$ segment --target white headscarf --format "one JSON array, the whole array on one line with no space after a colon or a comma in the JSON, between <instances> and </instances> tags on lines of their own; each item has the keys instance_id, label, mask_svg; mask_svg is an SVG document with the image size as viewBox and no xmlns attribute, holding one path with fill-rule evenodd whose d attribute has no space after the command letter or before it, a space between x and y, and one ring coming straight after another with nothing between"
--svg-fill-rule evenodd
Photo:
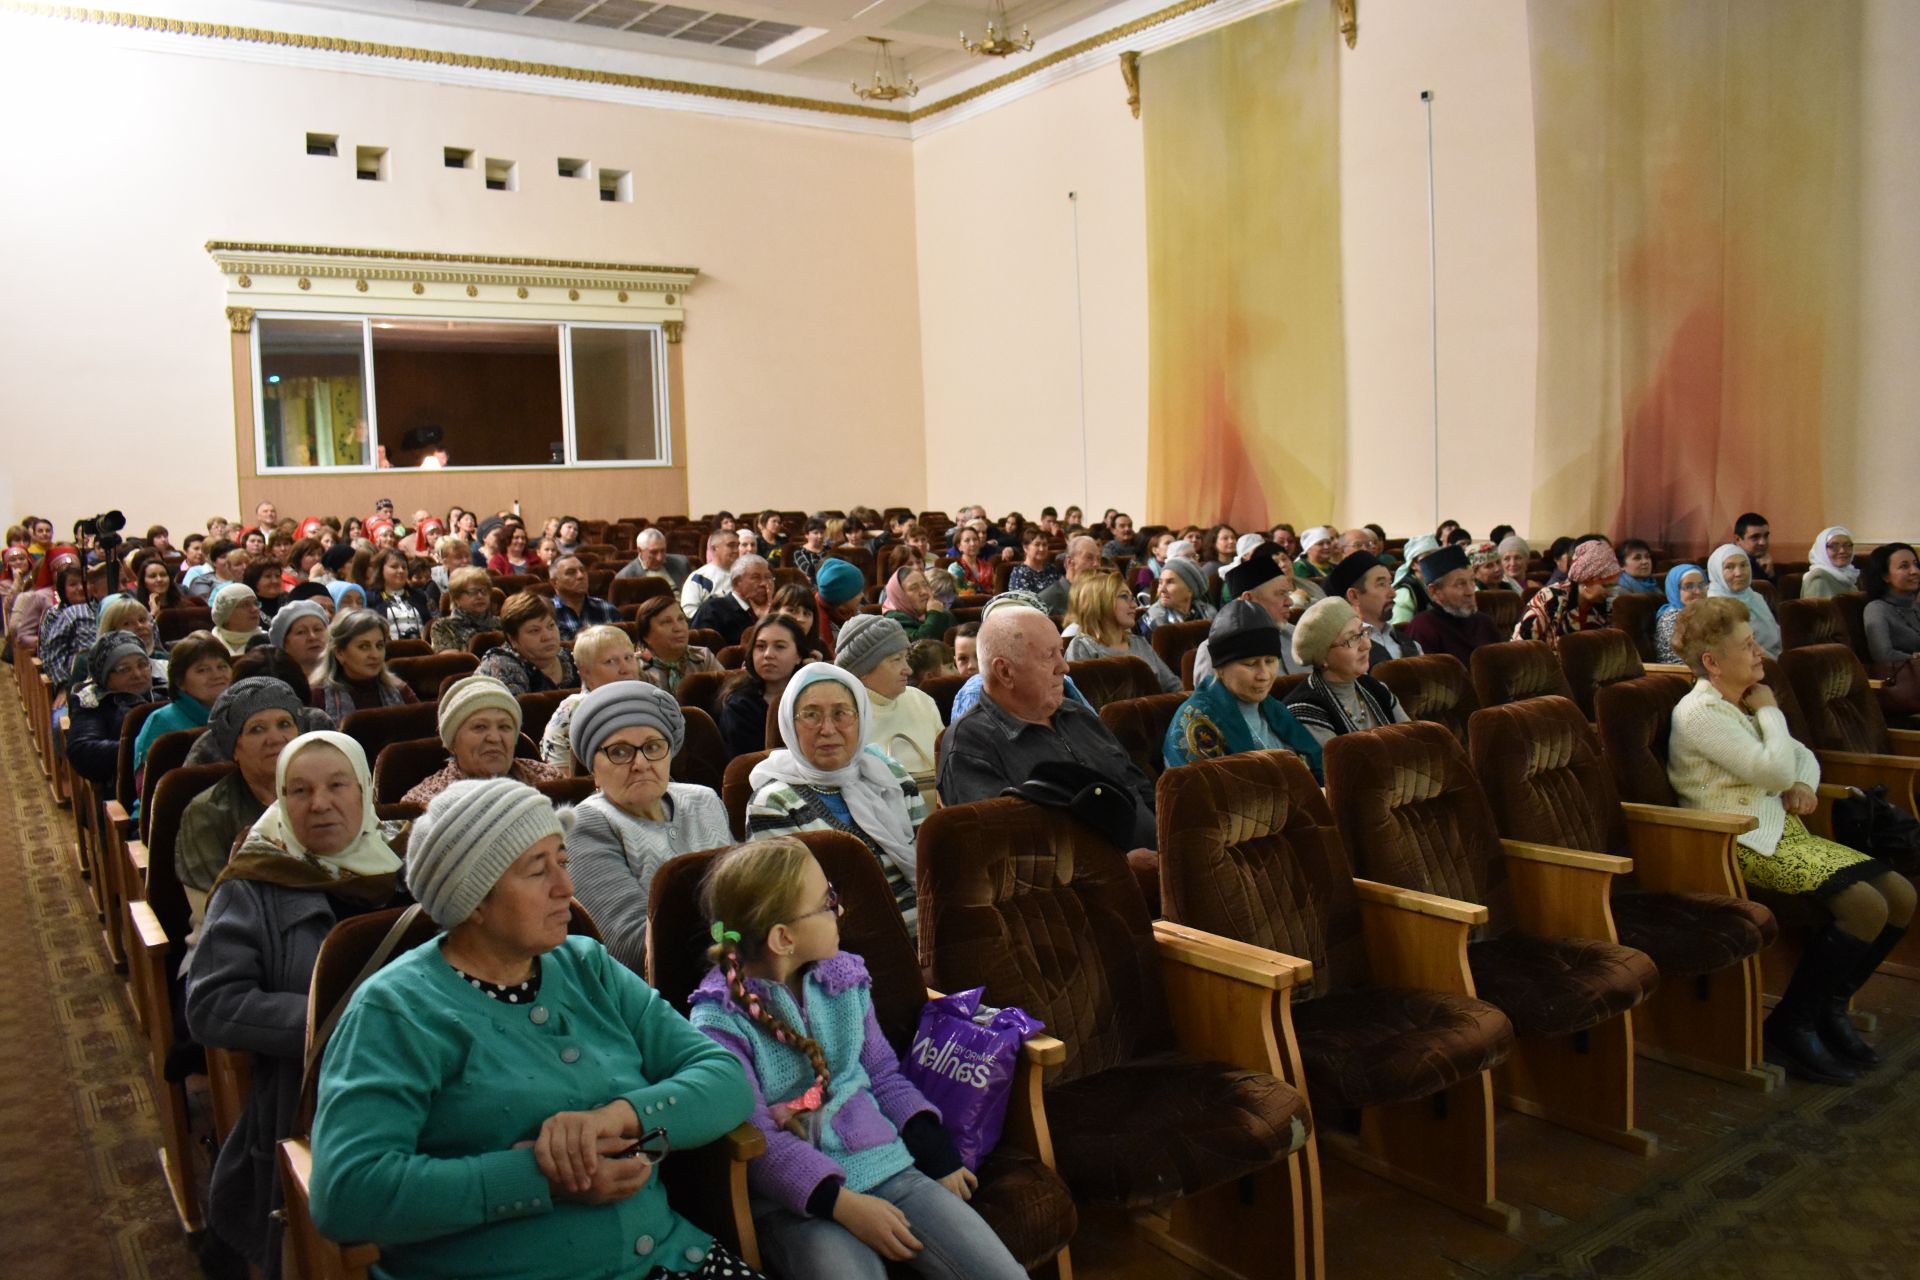
<instances>
[{"instance_id":1,"label":"white headscarf","mask_svg":"<svg viewBox=\"0 0 1920 1280\"><path fill-rule=\"evenodd\" d=\"M288 855L316 863L339 875L375 876L396 873L402 863L382 839L375 809L374 788L363 749L356 740L336 731L313 731L294 738L280 753L276 766L276 800L257 821L247 839L248 852L266 852L256 846L263 842ZM300 842L284 808L289 765L304 749L321 744L331 746L345 756L363 792L360 828L351 842L336 854L324 855L312 852Z\"/></svg>"},{"instance_id":2,"label":"white headscarf","mask_svg":"<svg viewBox=\"0 0 1920 1280\"><path fill-rule=\"evenodd\" d=\"M804 666L789 680L778 709L778 722L785 749L774 751L749 774L755 792L770 783L839 790L856 825L910 878L916 870L916 834L909 818L899 782L879 748L867 744L871 723L871 710L864 685L848 671L821 661ZM860 748L848 764L832 771L817 768L799 751L794 711L800 695L808 686L829 679L849 691L858 712Z\"/></svg>"},{"instance_id":3,"label":"white headscarf","mask_svg":"<svg viewBox=\"0 0 1920 1280\"><path fill-rule=\"evenodd\" d=\"M1809 564L1857 585L1860 574L1857 562L1842 566L1833 563L1828 550L1828 543L1831 538L1841 535L1852 538L1851 530L1843 526L1834 526L1820 531L1809 552Z\"/></svg>"},{"instance_id":4,"label":"white headscarf","mask_svg":"<svg viewBox=\"0 0 1920 1280\"><path fill-rule=\"evenodd\" d=\"M1725 566L1728 560L1737 555L1751 562L1751 558L1743 548L1730 543L1716 549L1707 563L1708 596L1737 599L1746 606L1755 639L1769 656L1778 658L1783 647L1780 629L1765 599L1749 585L1745 590L1736 593L1728 587L1725 575Z\"/></svg>"}]
</instances>

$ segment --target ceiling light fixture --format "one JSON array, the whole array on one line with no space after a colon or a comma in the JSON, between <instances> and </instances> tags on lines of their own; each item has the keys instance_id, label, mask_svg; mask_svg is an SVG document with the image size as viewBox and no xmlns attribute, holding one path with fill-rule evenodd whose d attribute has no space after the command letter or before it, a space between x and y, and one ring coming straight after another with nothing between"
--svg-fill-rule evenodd
<instances>
[{"instance_id":1,"label":"ceiling light fixture","mask_svg":"<svg viewBox=\"0 0 1920 1280\"><path fill-rule=\"evenodd\" d=\"M890 40L868 36L869 40L877 46L875 70L871 86L863 86L856 82L851 83L852 91L863 100L886 102L917 95L919 87L909 75L898 78L889 50Z\"/></svg>"},{"instance_id":2,"label":"ceiling light fixture","mask_svg":"<svg viewBox=\"0 0 1920 1280\"><path fill-rule=\"evenodd\" d=\"M1017 52L1031 51L1035 46L1028 29L1024 24L1017 39L1011 36L1011 27L1003 0L992 0L988 15L985 38L977 41L970 41L963 30L959 35L964 50L975 56L1005 57Z\"/></svg>"}]
</instances>

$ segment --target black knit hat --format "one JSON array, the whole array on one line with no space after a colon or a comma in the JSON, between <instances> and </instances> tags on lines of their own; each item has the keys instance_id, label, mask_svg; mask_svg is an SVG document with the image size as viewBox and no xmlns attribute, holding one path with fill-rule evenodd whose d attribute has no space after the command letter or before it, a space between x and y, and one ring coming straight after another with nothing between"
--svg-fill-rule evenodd
<instances>
[{"instance_id":1,"label":"black knit hat","mask_svg":"<svg viewBox=\"0 0 1920 1280\"><path fill-rule=\"evenodd\" d=\"M1278 545L1268 540L1253 548L1244 560L1225 571L1224 576L1227 586L1235 597L1242 597L1267 582L1288 572L1279 560L1281 550Z\"/></svg>"},{"instance_id":2,"label":"black knit hat","mask_svg":"<svg viewBox=\"0 0 1920 1280\"><path fill-rule=\"evenodd\" d=\"M1344 597L1347 591L1357 586L1371 569L1380 565L1380 561L1370 553L1363 551L1355 551L1345 556L1326 576L1324 583L1325 592L1330 597Z\"/></svg>"},{"instance_id":3,"label":"black knit hat","mask_svg":"<svg viewBox=\"0 0 1920 1280\"><path fill-rule=\"evenodd\" d=\"M1430 554L1420 561L1418 567L1424 583L1430 587L1441 578L1456 570L1464 570L1470 568L1464 545L1456 544Z\"/></svg>"},{"instance_id":4,"label":"black knit hat","mask_svg":"<svg viewBox=\"0 0 1920 1280\"><path fill-rule=\"evenodd\" d=\"M1212 622L1207 639L1208 654L1216 670L1231 662L1259 656L1281 657L1281 636L1274 618L1257 602L1237 598L1222 608Z\"/></svg>"},{"instance_id":5,"label":"black knit hat","mask_svg":"<svg viewBox=\"0 0 1920 1280\"><path fill-rule=\"evenodd\" d=\"M355 553L353 545L344 540L337 542L324 553L321 561L322 565L328 572L337 574L351 563Z\"/></svg>"}]
</instances>

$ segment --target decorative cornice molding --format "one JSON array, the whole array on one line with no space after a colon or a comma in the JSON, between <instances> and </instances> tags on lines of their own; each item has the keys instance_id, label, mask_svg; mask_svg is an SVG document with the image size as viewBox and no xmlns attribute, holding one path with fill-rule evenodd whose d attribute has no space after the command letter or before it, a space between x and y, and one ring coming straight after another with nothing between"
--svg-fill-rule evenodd
<instances>
[{"instance_id":1,"label":"decorative cornice molding","mask_svg":"<svg viewBox=\"0 0 1920 1280\"><path fill-rule=\"evenodd\" d=\"M414 282L414 293L422 292L419 282L549 288L619 290L623 303L627 292L661 294L661 302L670 306L698 280L699 268L418 251L217 241L209 241L205 248L225 274L236 277L240 288L252 288L251 276L295 276L303 292L312 278L355 279L357 291L366 292L363 282L373 280Z\"/></svg>"},{"instance_id":2,"label":"decorative cornice molding","mask_svg":"<svg viewBox=\"0 0 1920 1280\"><path fill-rule=\"evenodd\" d=\"M910 111L613 71L221 23L188 20L75 5L0 0L0 13L109 27L154 35L227 42L303 53L340 55L458 71L489 73L683 97L715 104L799 113L801 118L827 116L868 126L900 125L902 136L919 136L914 126L1040 77L1035 89L1088 68L1065 65L1105 46L1169 24L1194 25L1180 21L1218 6L1225 21L1279 0L1183 0L1055 50L996 77ZM1135 42L1152 48L1158 41Z\"/></svg>"}]
</instances>

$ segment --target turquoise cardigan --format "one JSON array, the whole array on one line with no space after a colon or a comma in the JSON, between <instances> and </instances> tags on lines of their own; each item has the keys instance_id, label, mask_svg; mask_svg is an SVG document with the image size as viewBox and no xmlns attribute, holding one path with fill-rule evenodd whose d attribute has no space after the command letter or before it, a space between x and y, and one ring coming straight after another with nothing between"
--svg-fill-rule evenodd
<instances>
[{"instance_id":1,"label":"turquoise cardigan","mask_svg":"<svg viewBox=\"0 0 1920 1280\"><path fill-rule=\"evenodd\" d=\"M137 768L143 770L148 750L158 737L168 732L203 727L209 723L210 708L182 690L176 689L168 705L146 717L136 735L134 760Z\"/></svg>"},{"instance_id":2,"label":"turquoise cardigan","mask_svg":"<svg viewBox=\"0 0 1920 1280\"><path fill-rule=\"evenodd\" d=\"M696 1147L717 1139L751 1114L755 1099L737 1059L702 1034L595 940L573 937L543 958L536 1004L510 1005L494 1001L460 978L442 956L440 938L419 947L377 973L356 993L325 1053L313 1132L312 1216L326 1237L381 1245L380 1276L577 1280L643 1274L653 1266L692 1271L704 1258L713 1240L670 1209L662 1182L677 1172L670 1158L635 1196L605 1207L555 1200L529 1146L550 1114L628 1099L645 1128L665 1127L673 1149Z\"/></svg>"}]
</instances>

